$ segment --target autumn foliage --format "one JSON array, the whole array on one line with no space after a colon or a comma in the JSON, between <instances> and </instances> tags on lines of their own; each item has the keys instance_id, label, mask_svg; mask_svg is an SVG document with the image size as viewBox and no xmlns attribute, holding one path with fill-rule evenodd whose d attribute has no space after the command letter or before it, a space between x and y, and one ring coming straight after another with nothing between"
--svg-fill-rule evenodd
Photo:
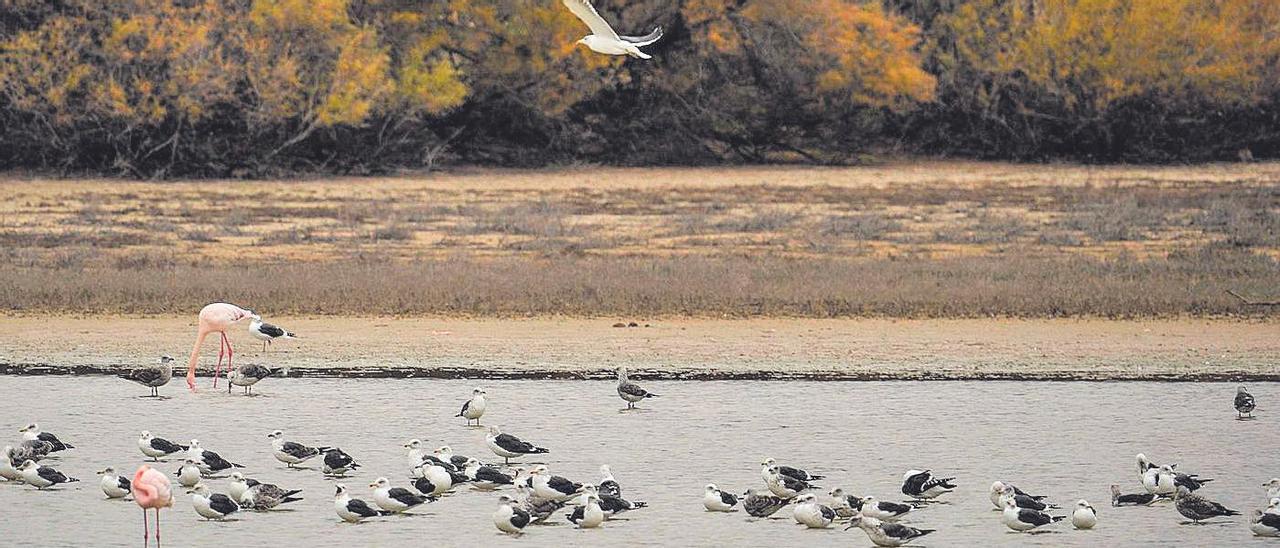
<instances>
[{"instance_id":1,"label":"autumn foliage","mask_svg":"<svg viewBox=\"0 0 1280 548\"><path fill-rule=\"evenodd\" d=\"M808 0L596 0L599 10L620 29L642 34L658 23L668 31L648 62L593 54L575 43L587 29L555 0L0 0L0 164L141 176L251 176L300 171L369 172L450 162L519 165L588 161L623 164L798 161L844 163L883 151L1027 159L1140 160L1171 161L1234 158L1241 149L1262 157L1280 151L1280 3L1263 0Z\"/></svg>"}]
</instances>

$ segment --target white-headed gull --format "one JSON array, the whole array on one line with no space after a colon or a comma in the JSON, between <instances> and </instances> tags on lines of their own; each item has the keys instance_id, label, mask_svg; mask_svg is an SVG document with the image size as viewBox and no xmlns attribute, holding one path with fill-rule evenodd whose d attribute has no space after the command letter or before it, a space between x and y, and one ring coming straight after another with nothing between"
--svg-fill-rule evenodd
<instances>
[{"instance_id":1,"label":"white-headed gull","mask_svg":"<svg viewBox=\"0 0 1280 548\"><path fill-rule=\"evenodd\" d=\"M107 498L112 499L124 498L130 494L130 480L117 474L113 467L108 467L98 472L101 476L100 483L100 487Z\"/></svg>"},{"instance_id":2,"label":"white-headed gull","mask_svg":"<svg viewBox=\"0 0 1280 548\"><path fill-rule=\"evenodd\" d=\"M497 426L489 426L489 433L486 437L486 445L498 456L504 458L505 462L509 463L509 459L529 454L535 454L550 453L547 449L535 446L512 435L501 432Z\"/></svg>"},{"instance_id":3,"label":"white-headed gull","mask_svg":"<svg viewBox=\"0 0 1280 548\"><path fill-rule=\"evenodd\" d=\"M1039 527L1065 519L1065 516L1054 516L1035 510L1019 508L1013 499L1006 499L1002 513L1002 522L1010 529L1021 532L1030 531Z\"/></svg>"},{"instance_id":4,"label":"white-headed gull","mask_svg":"<svg viewBox=\"0 0 1280 548\"><path fill-rule=\"evenodd\" d=\"M45 432L40 429L37 423L32 423L19 430L23 435L23 440L32 441L36 440L45 442L51 445L50 452L57 452L75 448L74 446L63 442L55 435L49 432Z\"/></svg>"},{"instance_id":5,"label":"white-headed gull","mask_svg":"<svg viewBox=\"0 0 1280 548\"><path fill-rule=\"evenodd\" d=\"M68 476L50 467L39 465L31 460L27 460L18 468L24 482L41 490L51 486L66 483L77 482L81 480Z\"/></svg>"},{"instance_id":6,"label":"white-headed gull","mask_svg":"<svg viewBox=\"0 0 1280 548\"><path fill-rule=\"evenodd\" d=\"M1085 500L1082 499L1076 502L1076 507L1072 515L1072 524L1077 529L1092 529L1097 523L1096 510Z\"/></svg>"},{"instance_id":7,"label":"white-headed gull","mask_svg":"<svg viewBox=\"0 0 1280 548\"><path fill-rule=\"evenodd\" d=\"M472 397L463 404L460 411L455 417L463 417L467 422L467 426L471 425L471 421L475 420L475 426L480 426L480 419L483 415L487 407L486 391L481 387L474 388Z\"/></svg>"},{"instance_id":8,"label":"white-headed gull","mask_svg":"<svg viewBox=\"0 0 1280 548\"><path fill-rule=\"evenodd\" d=\"M339 483L335 487L334 508L338 516L345 521L351 523L356 523L371 517L389 515L393 512L372 509L364 500L352 498L343 484Z\"/></svg>"},{"instance_id":9,"label":"white-headed gull","mask_svg":"<svg viewBox=\"0 0 1280 548\"><path fill-rule=\"evenodd\" d=\"M291 468L299 464L322 454L328 447L311 447L290 441L284 440L282 431L276 430L266 436L272 440L273 454L277 460Z\"/></svg>"},{"instance_id":10,"label":"white-headed gull","mask_svg":"<svg viewBox=\"0 0 1280 548\"><path fill-rule=\"evenodd\" d=\"M499 506L492 516L495 526L502 532L515 535L522 534L523 530L531 521L531 516L516 499L508 495L504 494L499 496Z\"/></svg>"},{"instance_id":11,"label":"white-headed gull","mask_svg":"<svg viewBox=\"0 0 1280 548\"><path fill-rule=\"evenodd\" d=\"M275 325L263 322L258 314L253 314L249 326L249 332L256 338L264 342L263 351L267 350L268 345L272 343L275 339L291 339L296 338L295 334Z\"/></svg>"},{"instance_id":12,"label":"white-headed gull","mask_svg":"<svg viewBox=\"0 0 1280 548\"><path fill-rule=\"evenodd\" d=\"M392 487L388 479L384 477L379 477L369 485L373 490L374 502L382 509L390 512L401 513L428 502L435 501L434 497L426 496L413 493L407 489L398 487Z\"/></svg>"},{"instance_id":13,"label":"white-headed gull","mask_svg":"<svg viewBox=\"0 0 1280 548\"><path fill-rule=\"evenodd\" d=\"M815 495L811 493L806 493L796 497L796 503L793 509L793 517L796 522L804 525L809 528L826 528L836 519L835 511L829 507L818 502Z\"/></svg>"},{"instance_id":14,"label":"white-headed gull","mask_svg":"<svg viewBox=\"0 0 1280 548\"><path fill-rule=\"evenodd\" d=\"M918 500L929 500L950 492L957 487L952 483L955 477L940 478L933 476L930 470L910 470L903 475L902 493Z\"/></svg>"},{"instance_id":15,"label":"white-headed gull","mask_svg":"<svg viewBox=\"0 0 1280 548\"><path fill-rule=\"evenodd\" d=\"M857 527L864 531L874 545L884 547L896 547L905 545L918 538L936 531L931 529L920 529L890 522L884 522L875 518L855 515L851 519L846 529Z\"/></svg>"},{"instance_id":16,"label":"white-headed gull","mask_svg":"<svg viewBox=\"0 0 1280 548\"><path fill-rule=\"evenodd\" d=\"M163 438L156 437L146 430L143 430L137 442L140 451L155 462L159 462L161 458L189 450L188 446L180 445Z\"/></svg>"},{"instance_id":17,"label":"white-headed gull","mask_svg":"<svg viewBox=\"0 0 1280 548\"><path fill-rule=\"evenodd\" d=\"M738 499L734 494L721 490L714 484L706 484L703 500L704 507L709 511L720 512L730 512L735 511L734 506L738 504Z\"/></svg>"},{"instance_id":18,"label":"white-headed gull","mask_svg":"<svg viewBox=\"0 0 1280 548\"><path fill-rule=\"evenodd\" d=\"M191 490L193 507L198 514L208 520L223 520L228 516L241 510L239 504L226 495L218 493L212 493L207 485L202 482L195 485Z\"/></svg>"},{"instance_id":19,"label":"white-headed gull","mask_svg":"<svg viewBox=\"0 0 1280 548\"><path fill-rule=\"evenodd\" d=\"M616 370L617 380L617 385L616 389L618 394L623 400L627 402L629 409L635 409L635 403L648 398L658 397L658 395L648 392L637 384L628 379L627 371L625 367L620 367Z\"/></svg>"},{"instance_id":20,"label":"white-headed gull","mask_svg":"<svg viewBox=\"0 0 1280 548\"><path fill-rule=\"evenodd\" d=\"M621 36L599 15L589 0L562 0L565 6L589 27L592 33L578 41L593 51L608 55L628 55L642 59L650 59L651 56L643 52L639 48L654 43L662 37L662 28L658 27L652 32L645 36Z\"/></svg>"}]
</instances>

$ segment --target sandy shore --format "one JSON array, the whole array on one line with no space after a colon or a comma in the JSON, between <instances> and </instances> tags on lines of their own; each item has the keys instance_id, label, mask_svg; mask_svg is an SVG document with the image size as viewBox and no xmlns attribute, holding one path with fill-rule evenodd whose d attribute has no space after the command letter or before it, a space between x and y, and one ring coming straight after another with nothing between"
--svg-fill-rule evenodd
<instances>
[{"instance_id":1,"label":"sandy shore","mask_svg":"<svg viewBox=\"0 0 1280 548\"><path fill-rule=\"evenodd\" d=\"M815 320L791 319L731 320L638 320L639 328L612 328L616 320L564 319L493 320L365 318L273 318L301 335L301 340L278 342L267 354L244 330L231 333L240 362L291 367L291 375L416 377L569 378L604 376L610 368L624 364L648 377L704 379L745 378L886 379L1280 380L1280 341L1276 323L1211 320L1115 321L1097 320ZM82 318L0 317L0 373L21 374L111 373L169 353L185 363L195 331L194 318ZM205 344L201 366L212 368L218 345L211 337Z\"/></svg>"}]
</instances>

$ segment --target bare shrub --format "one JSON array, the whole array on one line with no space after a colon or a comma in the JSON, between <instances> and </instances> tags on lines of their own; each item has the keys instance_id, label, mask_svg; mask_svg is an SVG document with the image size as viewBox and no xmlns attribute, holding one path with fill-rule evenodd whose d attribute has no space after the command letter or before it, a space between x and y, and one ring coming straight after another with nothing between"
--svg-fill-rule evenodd
<instances>
[{"instance_id":1,"label":"bare shrub","mask_svg":"<svg viewBox=\"0 0 1280 548\"><path fill-rule=\"evenodd\" d=\"M888 233L902 230L902 224L884 214L868 212L864 213L826 217L822 222L819 230L821 234L830 236L851 237L861 240L874 240L881 239Z\"/></svg>"}]
</instances>

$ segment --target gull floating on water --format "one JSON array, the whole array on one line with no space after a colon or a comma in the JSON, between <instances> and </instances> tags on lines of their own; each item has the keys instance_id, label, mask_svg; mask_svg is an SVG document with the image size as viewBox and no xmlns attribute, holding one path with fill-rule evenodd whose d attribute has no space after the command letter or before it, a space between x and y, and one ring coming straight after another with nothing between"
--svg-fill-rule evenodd
<instances>
[{"instance_id":1,"label":"gull floating on water","mask_svg":"<svg viewBox=\"0 0 1280 548\"><path fill-rule=\"evenodd\" d=\"M212 493L207 485L202 482L197 484L191 489L193 507L198 514L208 520L221 520L241 510L239 504L226 495L218 493Z\"/></svg>"},{"instance_id":2,"label":"gull floating on water","mask_svg":"<svg viewBox=\"0 0 1280 548\"><path fill-rule=\"evenodd\" d=\"M910 470L903 475L902 493L918 500L929 500L950 492L957 487L952 483L955 477L943 478L937 478L932 475L930 470Z\"/></svg>"},{"instance_id":3,"label":"gull floating on water","mask_svg":"<svg viewBox=\"0 0 1280 548\"><path fill-rule=\"evenodd\" d=\"M428 502L436 501L436 497L415 494L404 488L392 487L388 479L384 477L378 477L370 486L374 491L374 501L382 509L390 512L401 513Z\"/></svg>"},{"instance_id":4,"label":"gull floating on water","mask_svg":"<svg viewBox=\"0 0 1280 548\"><path fill-rule=\"evenodd\" d=\"M1011 483L999 481L995 481L992 485L989 494L990 499L993 505L998 509L1003 509L1003 505L1002 500L1006 486L1012 487L1013 492L1017 495L1025 496L1037 501L1044 500L1045 496L1030 495Z\"/></svg>"},{"instance_id":5,"label":"gull floating on water","mask_svg":"<svg viewBox=\"0 0 1280 548\"><path fill-rule=\"evenodd\" d=\"M1234 406L1238 414L1238 418L1242 418L1242 415L1248 415L1252 418L1252 413L1256 407L1255 399L1251 394L1247 392L1245 386L1240 385L1234 399Z\"/></svg>"},{"instance_id":6,"label":"gull floating on water","mask_svg":"<svg viewBox=\"0 0 1280 548\"><path fill-rule=\"evenodd\" d=\"M531 521L531 516L516 499L508 495L504 494L499 496L499 506L492 516L495 526L502 532L515 535L522 534L523 530Z\"/></svg>"},{"instance_id":7,"label":"gull floating on water","mask_svg":"<svg viewBox=\"0 0 1280 548\"><path fill-rule=\"evenodd\" d=\"M18 468L24 482L41 490L51 486L60 484L81 481L73 477L69 477L62 473L50 467L42 466L31 460L27 460Z\"/></svg>"},{"instance_id":8,"label":"gull floating on water","mask_svg":"<svg viewBox=\"0 0 1280 548\"><path fill-rule=\"evenodd\" d=\"M1111 485L1112 503L1112 507L1129 506L1144 506L1149 505L1159 497L1153 493L1133 494L1122 494L1118 485Z\"/></svg>"},{"instance_id":9,"label":"gull floating on water","mask_svg":"<svg viewBox=\"0 0 1280 548\"><path fill-rule=\"evenodd\" d=\"M598 53L609 55L627 55L642 59L649 59L652 57L638 48L652 44L662 38L662 28L658 27L647 36L621 36L597 13L590 0L562 0L565 6L589 27L592 33L577 42Z\"/></svg>"},{"instance_id":10,"label":"gull floating on water","mask_svg":"<svg viewBox=\"0 0 1280 548\"><path fill-rule=\"evenodd\" d=\"M349 494L345 485L338 483L335 487L334 509L338 516L345 521L351 523L356 523L371 517L389 515L393 512L372 509L364 500L352 498Z\"/></svg>"},{"instance_id":11,"label":"gull floating on water","mask_svg":"<svg viewBox=\"0 0 1280 548\"><path fill-rule=\"evenodd\" d=\"M228 382L228 393L231 393L231 385L243 387L245 395L251 395L253 386L263 379L271 376L286 369L282 368L271 369L264 366L251 364L246 364L229 371L227 378Z\"/></svg>"},{"instance_id":12,"label":"gull floating on water","mask_svg":"<svg viewBox=\"0 0 1280 548\"><path fill-rule=\"evenodd\" d=\"M463 404L459 413L454 417L462 417L467 420L467 425L470 426L473 419L476 426L480 426L480 419L483 415L487 407L486 394L485 390L479 387L474 388L472 397Z\"/></svg>"},{"instance_id":13,"label":"gull floating on water","mask_svg":"<svg viewBox=\"0 0 1280 548\"><path fill-rule=\"evenodd\" d=\"M730 492L720 490L715 484L706 484L703 500L704 507L709 511L720 512L730 512L735 511L734 507L738 502L738 498Z\"/></svg>"},{"instance_id":14,"label":"gull floating on water","mask_svg":"<svg viewBox=\"0 0 1280 548\"><path fill-rule=\"evenodd\" d=\"M117 376L120 378L131 381L150 388L152 397L159 397L158 388L169 383L172 376L174 358L166 355L161 357L158 364L143 366L133 369Z\"/></svg>"},{"instance_id":15,"label":"gull floating on water","mask_svg":"<svg viewBox=\"0 0 1280 548\"><path fill-rule=\"evenodd\" d=\"M535 454L550 453L547 449L535 446L512 435L503 433L497 426L489 426L489 433L486 437L486 445L498 456L504 458L505 462L509 463L509 459L528 454Z\"/></svg>"},{"instance_id":16,"label":"gull floating on water","mask_svg":"<svg viewBox=\"0 0 1280 548\"><path fill-rule=\"evenodd\" d=\"M108 467L98 472L101 475L100 486L104 494L110 499L115 499L122 498L129 495L131 491L129 478L117 475L113 467Z\"/></svg>"},{"instance_id":17,"label":"gull floating on water","mask_svg":"<svg viewBox=\"0 0 1280 548\"><path fill-rule=\"evenodd\" d=\"M1097 524L1096 511L1086 500L1080 499L1076 504L1076 508L1072 515L1072 524L1077 529L1091 529Z\"/></svg>"},{"instance_id":18,"label":"gull floating on water","mask_svg":"<svg viewBox=\"0 0 1280 548\"><path fill-rule=\"evenodd\" d=\"M186 458L183 465L174 473L183 487L191 488L202 481L202 472L195 459L190 458Z\"/></svg>"},{"instance_id":19,"label":"gull floating on water","mask_svg":"<svg viewBox=\"0 0 1280 548\"><path fill-rule=\"evenodd\" d=\"M273 454L276 459L291 468L323 453L329 447L311 447L289 441L284 440L282 431L276 430L266 436L272 440Z\"/></svg>"},{"instance_id":20,"label":"gull floating on water","mask_svg":"<svg viewBox=\"0 0 1280 548\"><path fill-rule=\"evenodd\" d=\"M896 547L905 545L918 538L936 531L932 529L920 529L890 522L884 522L875 518L856 515L850 519L849 525L845 529L857 527L864 531L874 545L884 547Z\"/></svg>"},{"instance_id":21,"label":"gull floating on water","mask_svg":"<svg viewBox=\"0 0 1280 548\"><path fill-rule=\"evenodd\" d=\"M295 334L275 325L263 322L259 315L255 314L251 316L251 321L248 328L250 333L256 338L264 342L263 351L267 351L267 346L276 339L291 339L296 338Z\"/></svg>"},{"instance_id":22,"label":"gull floating on water","mask_svg":"<svg viewBox=\"0 0 1280 548\"><path fill-rule=\"evenodd\" d=\"M1238 511L1229 509L1218 503L1194 493L1186 485L1178 485L1175 496L1175 508L1180 514L1196 523L1215 517L1241 515Z\"/></svg>"},{"instance_id":23,"label":"gull floating on water","mask_svg":"<svg viewBox=\"0 0 1280 548\"><path fill-rule=\"evenodd\" d=\"M203 475L208 475L233 468L244 468L244 466L239 464L228 461L223 458L217 453L203 448L198 439L192 439L189 444L187 454L190 459L194 460Z\"/></svg>"},{"instance_id":24,"label":"gull floating on water","mask_svg":"<svg viewBox=\"0 0 1280 548\"><path fill-rule=\"evenodd\" d=\"M322 451L324 455L322 473L327 476L343 476L348 472L360 466L351 456L340 449L335 447Z\"/></svg>"},{"instance_id":25,"label":"gull floating on water","mask_svg":"<svg viewBox=\"0 0 1280 548\"><path fill-rule=\"evenodd\" d=\"M618 394L623 400L627 402L629 409L634 409L637 402L649 398L658 397L658 395L649 392L645 390L637 384L629 380L627 375L627 371L625 367L619 367L616 372L618 383L616 389Z\"/></svg>"},{"instance_id":26,"label":"gull floating on water","mask_svg":"<svg viewBox=\"0 0 1280 548\"><path fill-rule=\"evenodd\" d=\"M24 441L40 441L50 444L49 452L58 452L74 448L74 446L60 441L57 436L51 433L41 431L37 423L32 423L18 431L23 434Z\"/></svg>"},{"instance_id":27,"label":"gull floating on water","mask_svg":"<svg viewBox=\"0 0 1280 548\"><path fill-rule=\"evenodd\" d=\"M187 451L190 446L185 446L174 443L166 439L153 436L148 430L142 431L137 443L140 451L145 455L153 459L153 461L159 462L161 457L166 457L181 452Z\"/></svg>"},{"instance_id":28,"label":"gull floating on water","mask_svg":"<svg viewBox=\"0 0 1280 548\"><path fill-rule=\"evenodd\" d=\"M836 514L831 508L818 502L815 495L811 493L806 493L796 498L796 504L793 508L793 517L795 521L809 528L826 528L835 520Z\"/></svg>"},{"instance_id":29,"label":"gull floating on water","mask_svg":"<svg viewBox=\"0 0 1280 548\"><path fill-rule=\"evenodd\" d=\"M787 499L769 494L762 494L751 488L746 492L742 501L743 508L750 516L758 518L766 518L773 515L779 510L791 503L791 499Z\"/></svg>"},{"instance_id":30,"label":"gull floating on water","mask_svg":"<svg viewBox=\"0 0 1280 548\"><path fill-rule=\"evenodd\" d=\"M1006 497L1002 514L1002 522L1010 529L1021 532L1030 531L1045 525L1063 520L1066 516L1052 516L1041 511L1019 508L1014 500Z\"/></svg>"},{"instance_id":31,"label":"gull floating on water","mask_svg":"<svg viewBox=\"0 0 1280 548\"><path fill-rule=\"evenodd\" d=\"M780 475L788 476L801 481L809 482L826 478L824 476L818 475L814 475L805 470L783 465L777 465L777 471ZM762 461L762 477L766 476L769 468L777 464L774 458L770 457Z\"/></svg>"}]
</instances>

